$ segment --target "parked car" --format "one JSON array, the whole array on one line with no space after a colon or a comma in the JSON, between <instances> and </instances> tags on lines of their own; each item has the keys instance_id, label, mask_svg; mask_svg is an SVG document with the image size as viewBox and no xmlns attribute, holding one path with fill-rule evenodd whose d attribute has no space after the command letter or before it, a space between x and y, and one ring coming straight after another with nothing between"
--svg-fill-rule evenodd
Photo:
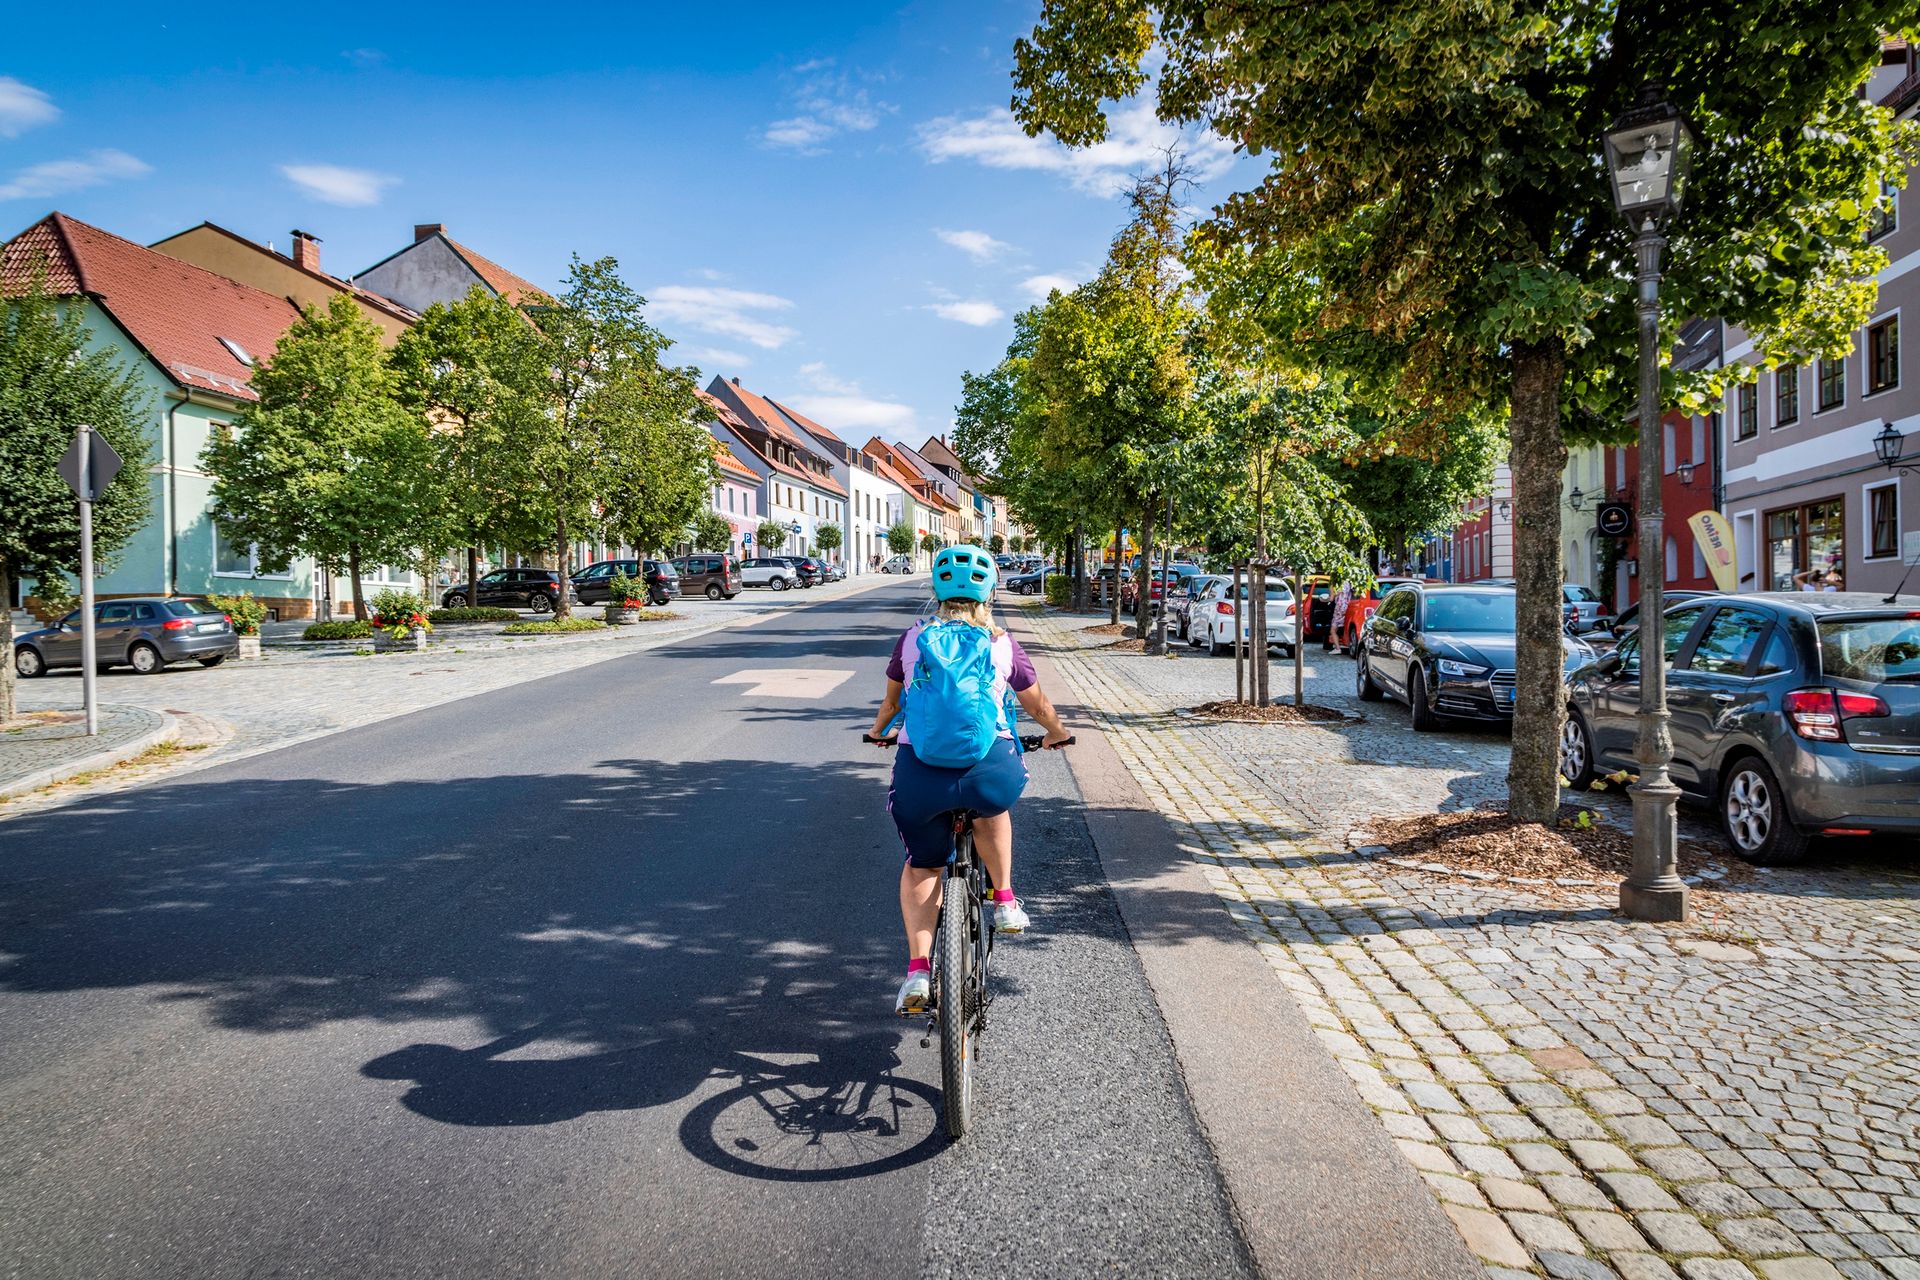
<instances>
[{"instance_id":1,"label":"parked car","mask_svg":"<svg viewBox=\"0 0 1920 1280\"><path fill-rule=\"evenodd\" d=\"M846 576L846 570L842 561L824 561L827 581L831 582L844 580Z\"/></svg>"},{"instance_id":2,"label":"parked car","mask_svg":"<svg viewBox=\"0 0 1920 1280\"><path fill-rule=\"evenodd\" d=\"M1179 639L1188 639L1193 604L1214 584L1224 580L1219 575L1195 574L1176 586L1167 604L1169 624Z\"/></svg>"},{"instance_id":3,"label":"parked car","mask_svg":"<svg viewBox=\"0 0 1920 1280\"><path fill-rule=\"evenodd\" d=\"M615 572L621 572L634 581L643 584L649 603L662 605L681 594L678 571L671 562L648 559L615 559L593 563L571 578L574 593L582 604L603 604L610 598L611 581Z\"/></svg>"},{"instance_id":4,"label":"parked car","mask_svg":"<svg viewBox=\"0 0 1920 1280\"><path fill-rule=\"evenodd\" d=\"M1390 576L1379 578L1364 592L1356 591L1350 599L1344 617L1333 619L1335 649L1343 653L1356 649L1360 633L1367 619L1371 617L1386 594L1395 587L1407 583L1424 581L1416 578Z\"/></svg>"},{"instance_id":5,"label":"parked car","mask_svg":"<svg viewBox=\"0 0 1920 1280\"><path fill-rule=\"evenodd\" d=\"M731 599L742 590L739 561L727 553L693 553L673 561L682 594L703 594L710 600Z\"/></svg>"},{"instance_id":6,"label":"parked car","mask_svg":"<svg viewBox=\"0 0 1920 1280\"><path fill-rule=\"evenodd\" d=\"M442 605L453 608L469 605L488 606L527 607L538 613L550 612L561 597L561 581L556 570L527 567L499 569L482 576L476 593L470 584L458 584L443 593Z\"/></svg>"},{"instance_id":7,"label":"parked car","mask_svg":"<svg viewBox=\"0 0 1920 1280\"><path fill-rule=\"evenodd\" d=\"M1562 592L1563 607L1570 610L1569 626L1577 635L1607 628L1611 620L1606 604L1592 588L1578 584L1564 584Z\"/></svg>"},{"instance_id":8,"label":"parked car","mask_svg":"<svg viewBox=\"0 0 1920 1280\"><path fill-rule=\"evenodd\" d=\"M155 674L172 662L191 660L210 668L239 653L239 640L228 615L206 602L192 599L152 597L101 601L94 606L96 661L101 669L125 665L142 674ZM82 666L81 611L74 610L51 626L19 635L14 642L12 656L16 672L23 677L36 677L51 669Z\"/></svg>"},{"instance_id":9,"label":"parked car","mask_svg":"<svg viewBox=\"0 0 1920 1280\"><path fill-rule=\"evenodd\" d=\"M1233 580L1224 576L1212 584L1189 605L1188 643L1193 647L1205 649L1217 656L1232 648L1234 623ZM1286 580L1274 578L1266 580L1266 630L1269 649L1290 657L1296 641L1297 612L1291 586ZM1243 581L1240 587L1240 636L1242 645L1251 643L1252 608L1246 604L1250 599L1250 583Z\"/></svg>"},{"instance_id":10,"label":"parked car","mask_svg":"<svg viewBox=\"0 0 1920 1280\"><path fill-rule=\"evenodd\" d=\"M896 554L887 559L881 566L881 572L887 574L909 574L915 571L912 558L905 554Z\"/></svg>"},{"instance_id":11,"label":"parked car","mask_svg":"<svg viewBox=\"0 0 1920 1280\"><path fill-rule=\"evenodd\" d=\"M1638 626L1639 605L1637 600L1620 611L1609 623L1607 629L1610 635L1616 638L1622 638L1636 630ZM1664 589L1663 602L1670 606L1698 598L1723 594L1712 590L1686 589Z\"/></svg>"},{"instance_id":12,"label":"parked car","mask_svg":"<svg viewBox=\"0 0 1920 1280\"><path fill-rule=\"evenodd\" d=\"M1866 592L1701 596L1664 611L1673 780L1690 798L1709 802L1735 853L1752 862L1775 865L1799 861L1816 835L1920 834L1920 610ZM1635 629L1615 651L1574 672L1569 681L1570 710L1561 753L1562 770L1576 788L1617 767L1639 768L1634 760L1642 639Z\"/></svg>"},{"instance_id":13,"label":"parked car","mask_svg":"<svg viewBox=\"0 0 1920 1280\"><path fill-rule=\"evenodd\" d=\"M1356 691L1361 700L1374 701L1389 696L1408 704L1415 731L1440 729L1446 719L1509 722L1514 712L1516 651L1515 589L1503 586L1426 584L1404 583L1390 591L1362 630L1356 661ZM1569 671L1593 659L1595 651L1582 640L1562 634L1563 668Z\"/></svg>"},{"instance_id":14,"label":"parked car","mask_svg":"<svg viewBox=\"0 0 1920 1280\"><path fill-rule=\"evenodd\" d=\"M1062 571L1057 566L1045 565L1013 573L1002 580L1002 585L1011 592L1022 595L1033 595L1042 591L1043 573L1056 574Z\"/></svg>"},{"instance_id":15,"label":"parked car","mask_svg":"<svg viewBox=\"0 0 1920 1280\"><path fill-rule=\"evenodd\" d=\"M788 557L798 575L798 581L802 587L811 588L827 580L824 562L815 557L807 556Z\"/></svg>"},{"instance_id":16,"label":"parked car","mask_svg":"<svg viewBox=\"0 0 1920 1280\"><path fill-rule=\"evenodd\" d=\"M744 560L741 564L741 582L746 587L766 587L776 591L782 591L800 585L800 573L789 558L783 557L758 557Z\"/></svg>"}]
</instances>

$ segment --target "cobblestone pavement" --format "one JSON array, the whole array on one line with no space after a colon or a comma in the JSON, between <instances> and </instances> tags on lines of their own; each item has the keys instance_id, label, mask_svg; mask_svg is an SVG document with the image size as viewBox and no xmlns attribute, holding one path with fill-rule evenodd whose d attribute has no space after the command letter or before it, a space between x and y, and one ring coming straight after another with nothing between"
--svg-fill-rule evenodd
<instances>
[{"instance_id":1,"label":"cobblestone pavement","mask_svg":"<svg viewBox=\"0 0 1920 1280\"><path fill-rule=\"evenodd\" d=\"M97 736L86 735L84 717L79 713L55 712L32 715L34 708L22 707L24 714L18 722L0 733L0 790L44 770L80 765L83 761L127 750L160 727L164 719L154 711L135 706L102 704L99 711Z\"/></svg>"},{"instance_id":2,"label":"cobblestone pavement","mask_svg":"<svg viewBox=\"0 0 1920 1280\"><path fill-rule=\"evenodd\" d=\"M1688 926L1637 925L1615 915L1606 893L1476 882L1371 863L1347 850L1346 829L1378 814L1417 812L1504 794L1505 735L1479 731L1413 735L1403 707L1357 703L1349 660L1312 654L1308 699L1366 715L1363 724L1302 728L1193 722L1175 710L1232 692L1232 659L1148 657L1100 649L1077 618L1038 618L1040 638L1272 968L1276 989L1295 1001L1494 1277L1726 1280L1920 1280L1920 882L1911 847L1842 846L1811 865L1696 892L1699 920Z\"/></svg>"},{"instance_id":3,"label":"cobblestone pavement","mask_svg":"<svg viewBox=\"0 0 1920 1280\"><path fill-rule=\"evenodd\" d=\"M575 635L514 639L500 637L498 625L438 629L434 646L423 652L357 655L352 649L268 648L264 657L205 670L189 662L148 677L117 668L99 679L102 702L189 713L226 726L213 744L162 769L109 779L87 789L88 794L118 790L235 759L658 646L721 627L741 625L794 608L901 582L901 578L865 576L805 591L744 593L732 601L683 600L670 606L681 618ZM63 671L17 685L21 712L79 709L83 703L79 673ZM0 820L75 798L76 787L41 796L24 796L0 805ZM594 616L599 610L580 608L582 616Z\"/></svg>"}]
</instances>

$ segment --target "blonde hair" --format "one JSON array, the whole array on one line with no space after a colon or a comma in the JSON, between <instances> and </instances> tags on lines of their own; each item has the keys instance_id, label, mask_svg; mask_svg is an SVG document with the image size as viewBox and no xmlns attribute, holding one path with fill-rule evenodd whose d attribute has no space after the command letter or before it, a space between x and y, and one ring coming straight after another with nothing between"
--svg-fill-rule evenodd
<instances>
[{"instance_id":1,"label":"blonde hair","mask_svg":"<svg viewBox=\"0 0 1920 1280\"><path fill-rule=\"evenodd\" d=\"M940 621L956 620L963 621L996 633L998 629L994 624L990 605L986 602L963 599L951 599L938 603L934 617Z\"/></svg>"}]
</instances>

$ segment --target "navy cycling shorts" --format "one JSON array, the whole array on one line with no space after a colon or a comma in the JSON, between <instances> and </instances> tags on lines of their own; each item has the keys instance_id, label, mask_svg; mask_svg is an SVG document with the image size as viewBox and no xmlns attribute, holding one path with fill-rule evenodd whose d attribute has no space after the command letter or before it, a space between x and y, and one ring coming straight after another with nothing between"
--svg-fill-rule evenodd
<instances>
[{"instance_id":1,"label":"navy cycling shorts","mask_svg":"<svg viewBox=\"0 0 1920 1280\"><path fill-rule=\"evenodd\" d=\"M908 863L927 870L945 866L951 856L951 812L968 809L982 816L994 816L1008 811L1021 796L1029 776L1013 739L1000 738L981 761L967 768L945 768L922 763L907 743L898 747L887 806L906 847Z\"/></svg>"}]
</instances>

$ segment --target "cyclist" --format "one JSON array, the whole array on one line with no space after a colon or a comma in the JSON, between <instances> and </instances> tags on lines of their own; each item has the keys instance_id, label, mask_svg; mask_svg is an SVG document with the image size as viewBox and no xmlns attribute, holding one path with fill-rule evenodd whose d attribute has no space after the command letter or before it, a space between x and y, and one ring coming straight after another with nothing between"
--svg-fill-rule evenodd
<instances>
[{"instance_id":1,"label":"cyclist","mask_svg":"<svg viewBox=\"0 0 1920 1280\"><path fill-rule=\"evenodd\" d=\"M993 623L990 602L996 579L996 564L979 548L964 545L939 551L931 568L935 614L907 629L896 643L887 669L885 693L875 717L870 737L883 738L900 714L909 668L923 663L920 635L929 628L955 622L984 630L989 635L997 722L986 755L968 767L940 767L918 758L902 725L888 805L907 851L900 882L900 901L908 948L908 971L896 997L895 1012L905 1017L926 1011L930 998L930 959L943 873L951 851L951 812L972 811L974 845L994 885L995 931L1014 934L1026 930L1030 920L1012 890L1013 833L1010 811L1028 780L1014 734L1012 700L1047 731L1043 746L1056 749L1071 738L1039 684L1033 665L1017 641Z\"/></svg>"}]
</instances>

